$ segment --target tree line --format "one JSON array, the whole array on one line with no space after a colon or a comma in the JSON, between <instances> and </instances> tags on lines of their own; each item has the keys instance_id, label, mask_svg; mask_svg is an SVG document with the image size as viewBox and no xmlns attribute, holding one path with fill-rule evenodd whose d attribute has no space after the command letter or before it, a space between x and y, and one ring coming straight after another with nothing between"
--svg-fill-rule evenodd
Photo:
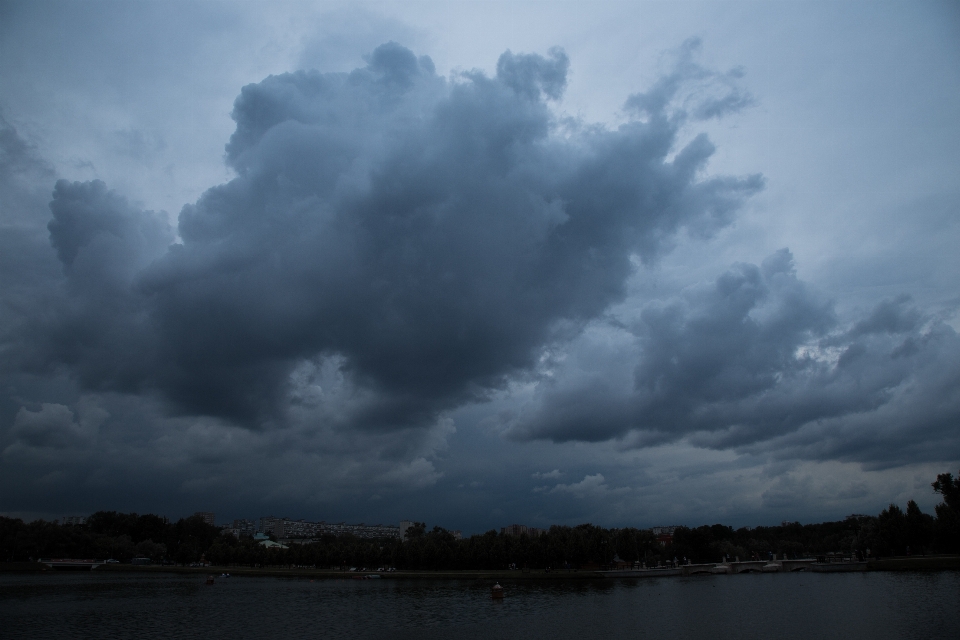
<instances>
[{"instance_id":1,"label":"tree line","mask_svg":"<svg viewBox=\"0 0 960 640\"><path fill-rule=\"evenodd\" d=\"M615 559L654 566L684 559L694 562L719 562L722 558L767 559L771 553L787 557L807 557L832 553L876 557L938 553L960 553L960 480L945 472L931 486L942 498L933 515L924 514L912 499L904 511L893 503L877 516L851 516L841 521L815 524L784 523L779 526L734 528L723 525L676 528L671 541L663 544L648 530L633 528L604 528L589 524L551 527L545 534L536 536L510 536L491 531L461 540L439 526L430 530L421 522L408 531L406 539L359 539L350 534L326 536L314 541L268 548L247 536L222 535L220 530L196 516L171 522L161 516L100 511L90 516L85 525L62 525L41 520L32 522L0 517L0 561L22 561L56 557L115 559L125 562L137 556L181 564L205 561L221 566L315 566L321 568L385 568L431 570L528 568L557 570L611 566Z\"/></svg>"}]
</instances>

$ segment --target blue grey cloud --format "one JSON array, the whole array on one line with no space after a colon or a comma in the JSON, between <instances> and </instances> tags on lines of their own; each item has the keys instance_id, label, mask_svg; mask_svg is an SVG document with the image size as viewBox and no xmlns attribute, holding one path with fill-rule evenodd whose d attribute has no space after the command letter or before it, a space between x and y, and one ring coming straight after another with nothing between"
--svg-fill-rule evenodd
<instances>
[{"instance_id":1,"label":"blue grey cloud","mask_svg":"<svg viewBox=\"0 0 960 640\"><path fill-rule=\"evenodd\" d=\"M256 12L243 13L243 29L224 24L219 4L157 27L160 5L115 17L63 7L3 26L12 48L34 52L0 69L17 128L0 122L0 482L7 511L117 508L174 512L211 507L249 517L261 509L319 518L430 518L479 531L510 520L655 524L664 517L724 519L735 507L746 525L763 521L776 499L816 476L803 511L782 517L836 517L873 508L832 494L845 477L870 488L870 500L889 501L899 483L957 457L958 349L953 317L935 306L951 296L955 197L946 191L918 200L891 197L890 215L871 214L884 188L907 194L923 191L888 176L937 178L935 153L922 165L907 156L893 174L876 170L885 146L862 146L863 139L896 131L897 148L926 148L931 138L875 114L859 123L834 85L818 93L819 74L805 71L836 57L838 79L863 78L835 46L795 58L787 43L776 58L710 46L717 59L748 63L759 101L743 88L742 69L717 71L702 63L696 38L678 48L660 79L649 77L650 57L641 51L620 71L583 48L528 54L509 51L478 72L471 47L432 46L439 64L394 42L358 55L376 33L406 39L419 33L388 21L273 52ZM952 103L885 75L872 105L893 85L925 105ZM297 59L319 69L262 76ZM617 122L602 126L568 114L582 108ZM44 151L59 170L55 175L30 143L47 135ZM608 100L626 82L649 89ZM217 127L227 111L233 98L234 131ZM179 217L145 209L182 205ZM762 177L723 174L769 170L769 183ZM467 71L437 73L459 63Z\"/></svg>"},{"instance_id":2,"label":"blue grey cloud","mask_svg":"<svg viewBox=\"0 0 960 640\"><path fill-rule=\"evenodd\" d=\"M544 382L540 396L508 426L510 437L521 440L584 441L621 440L625 446L649 446L686 439L699 446L800 458L852 460L873 465L948 459L960 454L956 425L960 419L960 338L950 325L921 313L906 295L880 302L866 317L845 328L836 317L833 304L797 278L790 252L782 249L759 265L737 264L708 287L695 287L674 298L646 303L632 328L640 354L629 386L607 376L580 377L573 371L561 382Z\"/></svg>"},{"instance_id":3,"label":"blue grey cloud","mask_svg":"<svg viewBox=\"0 0 960 640\"><path fill-rule=\"evenodd\" d=\"M56 183L49 237L67 275L63 303L33 332L24 358L67 368L85 389L159 392L178 413L221 417L250 427L285 421L291 401L291 375L303 362L339 358L340 370L363 395L339 420L362 428L385 429L432 425L441 411L482 398L534 364L543 347L623 299L634 256L653 262L681 228L703 233L728 223L740 202L763 186L760 176L700 178L714 148L703 135L676 150L683 107L676 107L673 86L647 98L646 120L633 120L613 130L559 123L547 103L562 96L569 63L561 49L547 55L503 53L494 78L475 71L448 79L438 76L431 61L393 42L376 48L365 67L349 73L295 72L244 87L233 108L237 126L225 149L236 179L212 188L180 213L176 245L160 214L136 210L101 183Z\"/></svg>"}]
</instances>

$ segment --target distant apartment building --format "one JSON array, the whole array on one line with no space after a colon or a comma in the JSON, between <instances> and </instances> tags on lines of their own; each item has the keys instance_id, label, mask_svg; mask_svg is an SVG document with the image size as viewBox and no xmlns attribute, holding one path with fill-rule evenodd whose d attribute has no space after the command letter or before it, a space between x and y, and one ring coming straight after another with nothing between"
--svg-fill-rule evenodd
<instances>
[{"instance_id":1,"label":"distant apartment building","mask_svg":"<svg viewBox=\"0 0 960 640\"><path fill-rule=\"evenodd\" d=\"M459 541L463 538L461 530L452 530L448 532L451 533L454 539Z\"/></svg>"},{"instance_id":2,"label":"distant apartment building","mask_svg":"<svg viewBox=\"0 0 960 640\"><path fill-rule=\"evenodd\" d=\"M242 535L253 536L257 533L257 527L254 522L244 519L235 519L231 524L224 528L224 533L228 533L233 535L238 538Z\"/></svg>"},{"instance_id":3,"label":"distant apartment building","mask_svg":"<svg viewBox=\"0 0 960 640\"><path fill-rule=\"evenodd\" d=\"M214 512L207 512L200 511L193 513L194 517L198 517L202 519L206 523L212 526L215 526L215 516Z\"/></svg>"},{"instance_id":4,"label":"distant apartment building","mask_svg":"<svg viewBox=\"0 0 960 640\"><path fill-rule=\"evenodd\" d=\"M86 517L82 516L64 516L62 520L62 525L82 525L86 524Z\"/></svg>"},{"instance_id":5,"label":"distant apartment building","mask_svg":"<svg viewBox=\"0 0 960 640\"><path fill-rule=\"evenodd\" d=\"M348 533L360 538L400 538L400 527L393 525L384 525L380 524L368 525L364 523L354 524L338 523L334 524L330 523L320 523L323 527L322 534L329 534L340 535Z\"/></svg>"},{"instance_id":6,"label":"distant apartment building","mask_svg":"<svg viewBox=\"0 0 960 640\"><path fill-rule=\"evenodd\" d=\"M234 519L231 525L231 528L235 529L242 533L253 536L257 531L257 527L254 522L246 519Z\"/></svg>"},{"instance_id":7,"label":"distant apartment building","mask_svg":"<svg viewBox=\"0 0 960 640\"><path fill-rule=\"evenodd\" d=\"M258 532L266 534L275 534L274 530L278 522L282 522L285 518L280 518L271 515L271 516L260 517L258 524Z\"/></svg>"},{"instance_id":8,"label":"distant apartment building","mask_svg":"<svg viewBox=\"0 0 960 640\"><path fill-rule=\"evenodd\" d=\"M350 534L356 537L369 539L380 538L399 538L401 535L399 526L378 524L372 525L361 523L357 524L317 522L313 522L302 520L294 520L272 516L260 517L260 524L259 531L266 534L272 534L279 539L309 539L316 538L326 535L338 535Z\"/></svg>"},{"instance_id":9,"label":"distant apartment building","mask_svg":"<svg viewBox=\"0 0 960 640\"><path fill-rule=\"evenodd\" d=\"M509 536L519 537L521 535L527 535L531 537L544 535L547 531L547 529L533 527L529 527L519 524L513 524L502 528L501 529L501 534Z\"/></svg>"}]
</instances>

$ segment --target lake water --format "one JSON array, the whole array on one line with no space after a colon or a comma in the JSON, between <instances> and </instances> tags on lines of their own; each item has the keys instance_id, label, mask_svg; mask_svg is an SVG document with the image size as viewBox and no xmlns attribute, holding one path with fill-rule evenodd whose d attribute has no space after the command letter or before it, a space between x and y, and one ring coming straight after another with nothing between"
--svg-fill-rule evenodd
<instances>
[{"instance_id":1,"label":"lake water","mask_svg":"<svg viewBox=\"0 0 960 640\"><path fill-rule=\"evenodd\" d=\"M576 582L505 582L506 599L492 601L487 581L317 580L291 578L233 577L205 586L201 576L172 574L94 573L0 574L0 638L387 638L394 639L471 638L659 638L957 638L960 632L960 573L754 574Z\"/></svg>"}]
</instances>

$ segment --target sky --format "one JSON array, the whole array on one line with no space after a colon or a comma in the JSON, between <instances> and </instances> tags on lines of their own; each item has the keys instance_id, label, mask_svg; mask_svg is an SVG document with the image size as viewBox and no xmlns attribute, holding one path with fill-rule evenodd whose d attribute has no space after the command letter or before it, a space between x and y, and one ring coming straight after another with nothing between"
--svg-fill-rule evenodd
<instances>
[{"instance_id":1,"label":"sky","mask_svg":"<svg viewBox=\"0 0 960 640\"><path fill-rule=\"evenodd\" d=\"M0 2L0 514L33 519L114 510L179 516L214 510L218 522L263 516L391 524L407 518L474 534L509 524L633 526L820 522L915 500L929 513L937 501L929 482L960 467L960 11L954 2L772 1L762 2L508 2L300 3L220 2Z\"/></svg>"}]
</instances>

